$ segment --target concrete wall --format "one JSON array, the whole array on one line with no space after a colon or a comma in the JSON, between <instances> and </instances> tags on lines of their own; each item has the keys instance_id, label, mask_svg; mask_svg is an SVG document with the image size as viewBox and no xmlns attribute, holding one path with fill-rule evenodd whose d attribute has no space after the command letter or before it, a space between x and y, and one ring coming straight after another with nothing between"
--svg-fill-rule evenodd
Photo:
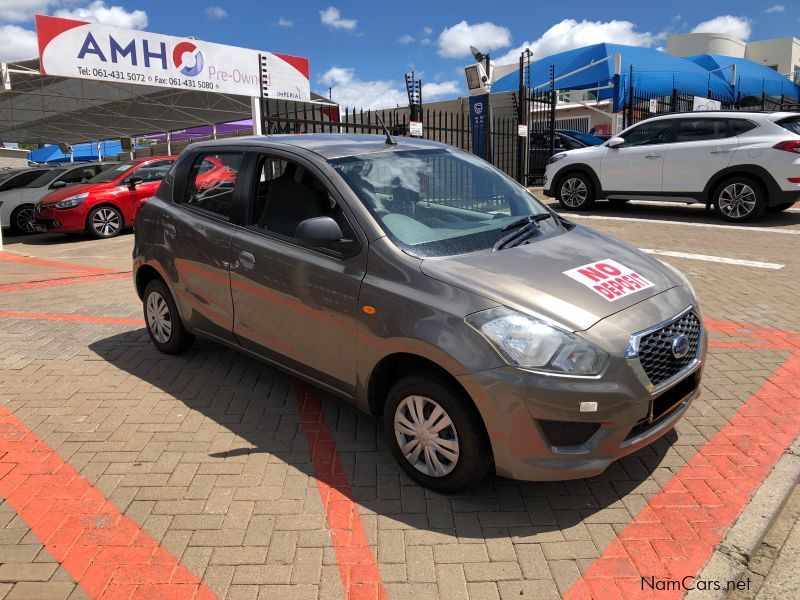
<instances>
[{"instance_id":1,"label":"concrete wall","mask_svg":"<svg viewBox=\"0 0 800 600\"><path fill-rule=\"evenodd\" d=\"M672 35L668 37L666 51L670 54L681 57L702 54L716 54L741 58L745 58L746 45L743 41L723 33L690 33Z\"/></svg>"},{"instance_id":2,"label":"concrete wall","mask_svg":"<svg viewBox=\"0 0 800 600\"><path fill-rule=\"evenodd\" d=\"M800 67L800 40L792 37L785 37L776 39L752 42L748 43L745 56L748 60L776 69L779 73L790 74Z\"/></svg>"},{"instance_id":3,"label":"concrete wall","mask_svg":"<svg viewBox=\"0 0 800 600\"><path fill-rule=\"evenodd\" d=\"M0 147L0 168L21 167L28 167L28 162L27 157L29 151L17 149L5 148Z\"/></svg>"}]
</instances>

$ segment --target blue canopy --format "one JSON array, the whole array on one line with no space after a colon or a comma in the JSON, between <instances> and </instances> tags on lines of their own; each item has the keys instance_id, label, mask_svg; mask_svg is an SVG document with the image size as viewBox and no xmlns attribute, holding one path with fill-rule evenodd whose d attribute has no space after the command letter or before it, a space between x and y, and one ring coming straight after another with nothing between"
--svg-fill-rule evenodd
<instances>
[{"instance_id":1,"label":"blue canopy","mask_svg":"<svg viewBox=\"0 0 800 600\"><path fill-rule=\"evenodd\" d=\"M790 80L773 69L746 59L712 54L695 55L685 58L690 61L717 75L731 85L735 86L735 91L743 96L761 96L765 94L771 96L781 96L800 97L797 86ZM735 66L735 80L733 80L734 74L733 66Z\"/></svg>"},{"instance_id":2,"label":"blue canopy","mask_svg":"<svg viewBox=\"0 0 800 600\"><path fill-rule=\"evenodd\" d=\"M28 156L28 160L39 163L64 163L70 161L70 155L62 152L57 145L48 145L39 149L31 151ZM89 161L98 159L97 144L92 142L79 144L73 146L74 161ZM102 156L115 156L122 152L121 143L117 140L101 142Z\"/></svg>"},{"instance_id":3,"label":"blue canopy","mask_svg":"<svg viewBox=\"0 0 800 600\"><path fill-rule=\"evenodd\" d=\"M639 92L651 96L668 96L676 89L681 92L705 97L711 95L716 99L732 101L734 97L730 86L723 78L715 76L696 63L654 49L607 43L600 43L552 55L530 63L530 81L534 88L547 89L550 78L550 69L553 65L556 78L600 61L607 60L556 82L556 89L590 89L614 84L614 54L621 54L622 64L619 84L614 88L598 90L598 99L614 99L616 112L625 106L627 99L625 91L628 87L632 65L633 69L633 87ZM515 71L493 83L492 92L515 91L519 85L519 71Z\"/></svg>"}]
</instances>

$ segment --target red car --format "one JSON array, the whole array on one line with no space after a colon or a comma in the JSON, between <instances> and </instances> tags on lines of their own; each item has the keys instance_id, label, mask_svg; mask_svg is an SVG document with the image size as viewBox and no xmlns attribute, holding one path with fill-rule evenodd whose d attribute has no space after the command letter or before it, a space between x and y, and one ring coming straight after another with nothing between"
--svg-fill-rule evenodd
<instances>
[{"instance_id":1,"label":"red car","mask_svg":"<svg viewBox=\"0 0 800 600\"><path fill-rule=\"evenodd\" d=\"M95 238L111 238L119 234L123 228L132 225L139 204L150 198L155 192L177 157L173 155L130 160L103 171L84 184L59 189L42 198L34 207L34 226L37 231L70 232L87 232ZM220 164L209 168L208 174L224 175L224 166Z\"/></svg>"}]
</instances>

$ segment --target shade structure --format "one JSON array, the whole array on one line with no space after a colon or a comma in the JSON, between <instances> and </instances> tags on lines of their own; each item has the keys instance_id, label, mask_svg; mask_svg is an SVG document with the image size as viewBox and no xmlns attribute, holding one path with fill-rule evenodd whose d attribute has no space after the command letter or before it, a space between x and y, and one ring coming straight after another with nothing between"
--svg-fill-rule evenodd
<instances>
[{"instance_id":1,"label":"shade structure","mask_svg":"<svg viewBox=\"0 0 800 600\"><path fill-rule=\"evenodd\" d=\"M600 43L555 54L533 61L530 66L530 81L533 88L548 89L551 67L557 80L555 87L561 90L597 90L598 99L613 99L616 112L625 107L627 100L626 91L630 83L641 94L653 97L670 95L674 90L703 97L710 96L723 101L733 101L734 95L729 83L694 62L653 49L609 43ZM515 91L519 85L519 70L496 81L492 87L492 92ZM621 54L621 72L618 82L615 86L615 54Z\"/></svg>"},{"instance_id":2,"label":"shade structure","mask_svg":"<svg viewBox=\"0 0 800 600\"><path fill-rule=\"evenodd\" d=\"M698 65L722 79L729 85L733 87L736 93L741 96L781 96L795 98L800 97L799 89L790 79L771 68L746 59L712 54L705 54L686 57L686 59Z\"/></svg>"},{"instance_id":3,"label":"shade structure","mask_svg":"<svg viewBox=\"0 0 800 600\"><path fill-rule=\"evenodd\" d=\"M62 152L58 145L48 145L30 152L28 158L31 161L41 163L59 163L70 162L71 160L80 161L85 161L96 160L101 157L115 157L122 152L121 142L117 140L101 141L100 154L98 154L98 147L96 143L91 142L76 145L72 147L72 155Z\"/></svg>"}]
</instances>

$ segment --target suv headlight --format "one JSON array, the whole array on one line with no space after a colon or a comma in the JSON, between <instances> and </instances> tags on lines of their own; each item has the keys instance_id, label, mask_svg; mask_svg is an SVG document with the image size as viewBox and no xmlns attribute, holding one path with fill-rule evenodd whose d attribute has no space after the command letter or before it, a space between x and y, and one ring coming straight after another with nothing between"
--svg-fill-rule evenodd
<instances>
[{"instance_id":1,"label":"suv headlight","mask_svg":"<svg viewBox=\"0 0 800 600\"><path fill-rule=\"evenodd\" d=\"M583 338L549 324L541 320L505 307L496 307L467 316L464 321L481 334L500 354L508 364L518 367L572 375L598 375L603 369L608 359L608 354Z\"/></svg>"},{"instance_id":2,"label":"suv headlight","mask_svg":"<svg viewBox=\"0 0 800 600\"><path fill-rule=\"evenodd\" d=\"M54 204L53 206L58 209L67 209L75 207L79 205L88 197L89 193L81 193L66 198Z\"/></svg>"},{"instance_id":3,"label":"suv headlight","mask_svg":"<svg viewBox=\"0 0 800 600\"><path fill-rule=\"evenodd\" d=\"M559 161L567 156L566 152L563 152L555 154L549 159L548 164L552 164Z\"/></svg>"}]
</instances>

